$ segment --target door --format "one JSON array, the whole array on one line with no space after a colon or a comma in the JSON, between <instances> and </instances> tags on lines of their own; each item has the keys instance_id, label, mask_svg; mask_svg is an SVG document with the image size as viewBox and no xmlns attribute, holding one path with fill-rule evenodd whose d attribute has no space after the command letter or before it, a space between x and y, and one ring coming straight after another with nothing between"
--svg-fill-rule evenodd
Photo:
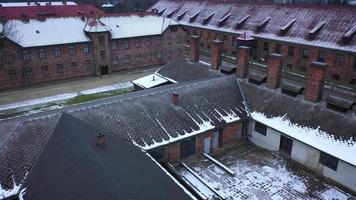
<instances>
[{"instance_id":1,"label":"door","mask_svg":"<svg viewBox=\"0 0 356 200\"><path fill-rule=\"evenodd\" d=\"M213 146L212 144L213 149L218 148L219 147L220 139L220 131L217 131L213 133Z\"/></svg>"},{"instance_id":2,"label":"door","mask_svg":"<svg viewBox=\"0 0 356 200\"><path fill-rule=\"evenodd\" d=\"M281 151L289 155L291 155L292 147L293 144L293 140L289 138L282 135L281 134L280 147L280 151Z\"/></svg>"},{"instance_id":3,"label":"door","mask_svg":"<svg viewBox=\"0 0 356 200\"><path fill-rule=\"evenodd\" d=\"M101 66L101 75L105 75L109 74L109 71L108 66Z\"/></svg>"},{"instance_id":4,"label":"door","mask_svg":"<svg viewBox=\"0 0 356 200\"><path fill-rule=\"evenodd\" d=\"M189 156L195 154L195 150L196 142L195 138L190 138L181 142L180 143L180 158L184 158Z\"/></svg>"},{"instance_id":5,"label":"door","mask_svg":"<svg viewBox=\"0 0 356 200\"><path fill-rule=\"evenodd\" d=\"M211 139L210 137L206 137L205 139L204 137L204 153L209 154L210 153L210 149Z\"/></svg>"}]
</instances>

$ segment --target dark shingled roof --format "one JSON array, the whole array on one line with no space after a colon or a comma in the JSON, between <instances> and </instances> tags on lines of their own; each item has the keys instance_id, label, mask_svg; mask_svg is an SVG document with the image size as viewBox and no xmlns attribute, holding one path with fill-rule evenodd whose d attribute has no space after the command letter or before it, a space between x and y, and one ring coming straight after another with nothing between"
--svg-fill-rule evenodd
<instances>
[{"instance_id":1,"label":"dark shingled roof","mask_svg":"<svg viewBox=\"0 0 356 200\"><path fill-rule=\"evenodd\" d=\"M113 134L120 138L130 142L134 142L141 146L152 145L156 142L168 141L171 138L192 136L190 133L194 130L199 130L199 124L205 121L210 121L211 125L217 128L226 126L225 120L221 120L219 113L225 115L233 112L243 120L247 118L240 89L234 76L224 76L224 77L200 81L194 81L169 85L130 93L123 95L103 99L83 104L17 118L0 122L0 132L3 131L2 124L13 124L14 127L5 129L13 131L10 138L0 148L0 181L3 186L8 188L12 188L12 174L17 184L24 177L26 170L30 169L53 129L62 112L66 112L104 132ZM172 103L171 96L173 92L179 94L179 104L177 107Z\"/></svg>"},{"instance_id":2,"label":"dark shingled roof","mask_svg":"<svg viewBox=\"0 0 356 200\"><path fill-rule=\"evenodd\" d=\"M166 77L172 79L177 82L181 82L195 80L200 80L220 77L222 76L212 71L210 71L210 66L203 64L199 62L193 63L186 59L182 59L182 60L170 62L156 72L158 74L164 77Z\"/></svg>"},{"instance_id":3,"label":"dark shingled roof","mask_svg":"<svg viewBox=\"0 0 356 200\"><path fill-rule=\"evenodd\" d=\"M225 31L238 34L242 34L248 31L252 37L269 39L334 49L356 52L356 38L355 34L350 36L347 43L343 42L347 32L351 30L356 23L356 7L349 6L321 5L299 5L293 4L285 5L265 3L266 4L256 4L249 2L238 1L194 0L184 0L180 1L170 0L160 0L151 7L163 11L162 16L167 17L168 14L175 10L174 14L170 17L174 20L177 20L180 24L195 27L220 31ZM325 25L316 33L314 38L310 38L308 33L324 21ZM295 21L282 35L280 30L295 19ZM249 16L239 28L236 28L236 23L248 16ZM212 14L212 13L216 13L205 24L203 20ZM227 16L229 16L221 26L219 22ZM263 26L260 24L270 17L270 20ZM191 22L190 18L199 11L199 13ZM179 18L177 17L186 10L187 12ZM258 27L262 27L259 32L256 31Z\"/></svg>"},{"instance_id":4,"label":"dark shingled roof","mask_svg":"<svg viewBox=\"0 0 356 200\"><path fill-rule=\"evenodd\" d=\"M105 200L120 199L153 200L160 199L164 200L169 199L191 199L156 163L139 148L110 134L105 134L105 146L100 146L96 145L96 136L99 131L94 127L68 114L63 113L60 118L53 132L28 176L22 188L26 188L26 192L24 196L25 200L41 200L84 199L88 200L93 199L100 199Z\"/></svg>"},{"instance_id":5,"label":"dark shingled roof","mask_svg":"<svg viewBox=\"0 0 356 200\"><path fill-rule=\"evenodd\" d=\"M286 113L291 122L304 126L315 128L320 127L321 130L346 140L356 137L356 118L348 115L339 113L332 110L328 109L321 103L316 104L311 102L305 101L302 96L298 97L292 97L282 94L276 90L271 89L242 81L240 85L249 107L252 113L254 111L266 114L269 117L284 116Z\"/></svg>"}]
</instances>

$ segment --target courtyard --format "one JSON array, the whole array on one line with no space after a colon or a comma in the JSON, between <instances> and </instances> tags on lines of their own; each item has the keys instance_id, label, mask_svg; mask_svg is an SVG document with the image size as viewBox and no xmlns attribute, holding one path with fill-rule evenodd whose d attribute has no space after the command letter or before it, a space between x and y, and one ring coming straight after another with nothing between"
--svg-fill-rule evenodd
<instances>
[{"instance_id":1,"label":"courtyard","mask_svg":"<svg viewBox=\"0 0 356 200\"><path fill-rule=\"evenodd\" d=\"M253 145L248 142L242 142L222 152L211 156L216 160L230 169L234 174L229 173L229 171L224 169L202 155L193 156L183 160L177 169L180 174L188 183L199 191L207 199L269 199L273 200L286 199L317 199L330 200L334 199L343 200L352 200L356 198L344 191L337 186L312 172L307 170L297 163L287 158L281 152L271 152Z\"/></svg>"}]
</instances>

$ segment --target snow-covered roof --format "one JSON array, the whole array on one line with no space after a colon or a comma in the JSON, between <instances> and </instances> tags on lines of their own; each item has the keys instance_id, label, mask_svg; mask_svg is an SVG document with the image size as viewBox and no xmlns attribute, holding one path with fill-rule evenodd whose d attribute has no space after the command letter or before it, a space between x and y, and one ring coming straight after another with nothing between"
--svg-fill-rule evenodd
<instances>
[{"instance_id":1,"label":"snow-covered roof","mask_svg":"<svg viewBox=\"0 0 356 200\"><path fill-rule=\"evenodd\" d=\"M141 78L137 79L131 82L145 89L154 87L168 82L168 80L161 77L155 74L152 74L145 76Z\"/></svg>"},{"instance_id":2,"label":"snow-covered roof","mask_svg":"<svg viewBox=\"0 0 356 200\"><path fill-rule=\"evenodd\" d=\"M49 5L49 3L53 6L66 5L77 5L76 3L72 1L68 1L65 3L62 2L64 1L57 1L59 2L12 2L0 3L1 6L4 7L20 7L35 6L39 6L37 5L44 6Z\"/></svg>"},{"instance_id":3,"label":"snow-covered roof","mask_svg":"<svg viewBox=\"0 0 356 200\"><path fill-rule=\"evenodd\" d=\"M157 16L112 16L108 17L103 17L95 21L98 23L90 23L90 21L82 19L78 17L54 18L49 18L44 21L30 19L28 23L20 20L10 20L6 23L13 23L16 29L15 34L9 35L9 39L17 43L23 47L27 47L42 46L60 44L84 42L90 41L90 38L87 37L84 31L89 32L93 32L110 31L111 35L113 39L125 38L160 34L171 24L177 24L174 21Z\"/></svg>"},{"instance_id":4,"label":"snow-covered roof","mask_svg":"<svg viewBox=\"0 0 356 200\"><path fill-rule=\"evenodd\" d=\"M355 166L356 166L356 142L351 138L348 140L341 140L337 139L334 135L327 133L318 129L302 126L291 122L286 115L277 117L267 117L264 113L254 112L251 115L253 119L268 126L293 138L304 143L313 147L319 150L329 154Z\"/></svg>"},{"instance_id":5,"label":"snow-covered roof","mask_svg":"<svg viewBox=\"0 0 356 200\"><path fill-rule=\"evenodd\" d=\"M109 2L106 3L101 6L101 7L106 8L110 8L115 6Z\"/></svg>"}]
</instances>

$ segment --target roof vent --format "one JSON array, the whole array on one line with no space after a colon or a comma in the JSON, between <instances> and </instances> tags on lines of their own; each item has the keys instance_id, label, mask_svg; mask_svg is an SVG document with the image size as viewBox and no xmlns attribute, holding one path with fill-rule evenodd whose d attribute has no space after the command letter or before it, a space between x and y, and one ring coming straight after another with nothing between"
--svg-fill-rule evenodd
<instances>
[{"instance_id":1,"label":"roof vent","mask_svg":"<svg viewBox=\"0 0 356 200\"><path fill-rule=\"evenodd\" d=\"M282 36L286 35L289 30L296 21L296 19L293 19L284 26L280 29L280 33Z\"/></svg>"},{"instance_id":2,"label":"roof vent","mask_svg":"<svg viewBox=\"0 0 356 200\"><path fill-rule=\"evenodd\" d=\"M172 102L174 105L178 105L179 103L179 94L174 92L172 94Z\"/></svg>"},{"instance_id":3,"label":"roof vent","mask_svg":"<svg viewBox=\"0 0 356 200\"><path fill-rule=\"evenodd\" d=\"M173 14L178 10L176 9L172 11L168 14L167 13L167 18L171 18Z\"/></svg>"},{"instance_id":4,"label":"roof vent","mask_svg":"<svg viewBox=\"0 0 356 200\"><path fill-rule=\"evenodd\" d=\"M314 27L309 33L308 35L309 39L314 39L318 33L319 33L322 28L326 23L327 22L322 21L324 22L321 22Z\"/></svg>"},{"instance_id":5,"label":"roof vent","mask_svg":"<svg viewBox=\"0 0 356 200\"><path fill-rule=\"evenodd\" d=\"M188 9L184 11L178 15L177 19L178 21L181 20L188 11Z\"/></svg>"},{"instance_id":6,"label":"roof vent","mask_svg":"<svg viewBox=\"0 0 356 200\"><path fill-rule=\"evenodd\" d=\"M356 32L356 25L354 25L354 26L350 28L347 32L343 34L342 39L342 43L347 44L349 44L351 41Z\"/></svg>"},{"instance_id":7,"label":"roof vent","mask_svg":"<svg viewBox=\"0 0 356 200\"><path fill-rule=\"evenodd\" d=\"M36 30L36 33L39 34L41 32L38 30Z\"/></svg>"},{"instance_id":8,"label":"roof vent","mask_svg":"<svg viewBox=\"0 0 356 200\"><path fill-rule=\"evenodd\" d=\"M214 15L216 13L214 12L212 13L208 16L203 19L203 24L207 24Z\"/></svg>"},{"instance_id":9,"label":"roof vent","mask_svg":"<svg viewBox=\"0 0 356 200\"><path fill-rule=\"evenodd\" d=\"M164 12L166 9L165 7L164 9L158 12L158 15L161 16Z\"/></svg>"},{"instance_id":10,"label":"roof vent","mask_svg":"<svg viewBox=\"0 0 356 200\"><path fill-rule=\"evenodd\" d=\"M281 89L282 93L283 93L290 96L295 97L299 94L301 94L303 90L303 87L299 85L289 82L284 81L281 86Z\"/></svg>"},{"instance_id":11,"label":"roof vent","mask_svg":"<svg viewBox=\"0 0 356 200\"><path fill-rule=\"evenodd\" d=\"M96 140L96 145L99 146L105 146L106 142L105 139L105 135L103 133L99 132L97 135Z\"/></svg>"},{"instance_id":12,"label":"roof vent","mask_svg":"<svg viewBox=\"0 0 356 200\"><path fill-rule=\"evenodd\" d=\"M224 16L224 17L219 20L218 24L219 26L223 26L231 15L231 13L228 13L228 14Z\"/></svg>"},{"instance_id":13,"label":"roof vent","mask_svg":"<svg viewBox=\"0 0 356 200\"><path fill-rule=\"evenodd\" d=\"M256 30L257 32L261 32L265 26L266 26L269 21L270 21L271 17L267 17L267 18L262 21L262 22L258 24Z\"/></svg>"},{"instance_id":14,"label":"roof vent","mask_svg":"<svg viewBox=\"0 0 356 200\"><path fill-rule=\"evenodd\" d=\"M193 22L200 13L200 11L198 11L198 12L194 14L189 18L189 22Z\"/></svg>"},{"instance_id":15,"label":"roof vent","mask_svg":"<svg viewBox=\"0 0 356 200\"><path fill-rule=\"evenodd\" d=\"M243 25L247 20L250 16L251 15L248 15L238 21L236 24L236 29L238 29L242 27Z\"/></svg>"},{"instance_id":16,"label":"roof vent","mask_svg":"<svg viewBox=\"0 0 356 200\"><path fill-rule=\"evenodd\" d=\"M353 101L345 99L331 95L329 96L328 96L326 100L327 104L327 108L328 108L339 111L344 113L348 111L347 110L351 109L354 103L353 102Z\"/></svg>"},{"instance_id":17,"label":"roof vent","mask_svg":"<svg viewBox=\"0 0 356 200\"><path fill-rule=\"evenodd\" d=\"M261 85L264 81L265 83L267 78L266 75L258 73L250 72L249 75L248 79L250 83L256 84L257 85Z\"/></svg>"}]
</instances>

